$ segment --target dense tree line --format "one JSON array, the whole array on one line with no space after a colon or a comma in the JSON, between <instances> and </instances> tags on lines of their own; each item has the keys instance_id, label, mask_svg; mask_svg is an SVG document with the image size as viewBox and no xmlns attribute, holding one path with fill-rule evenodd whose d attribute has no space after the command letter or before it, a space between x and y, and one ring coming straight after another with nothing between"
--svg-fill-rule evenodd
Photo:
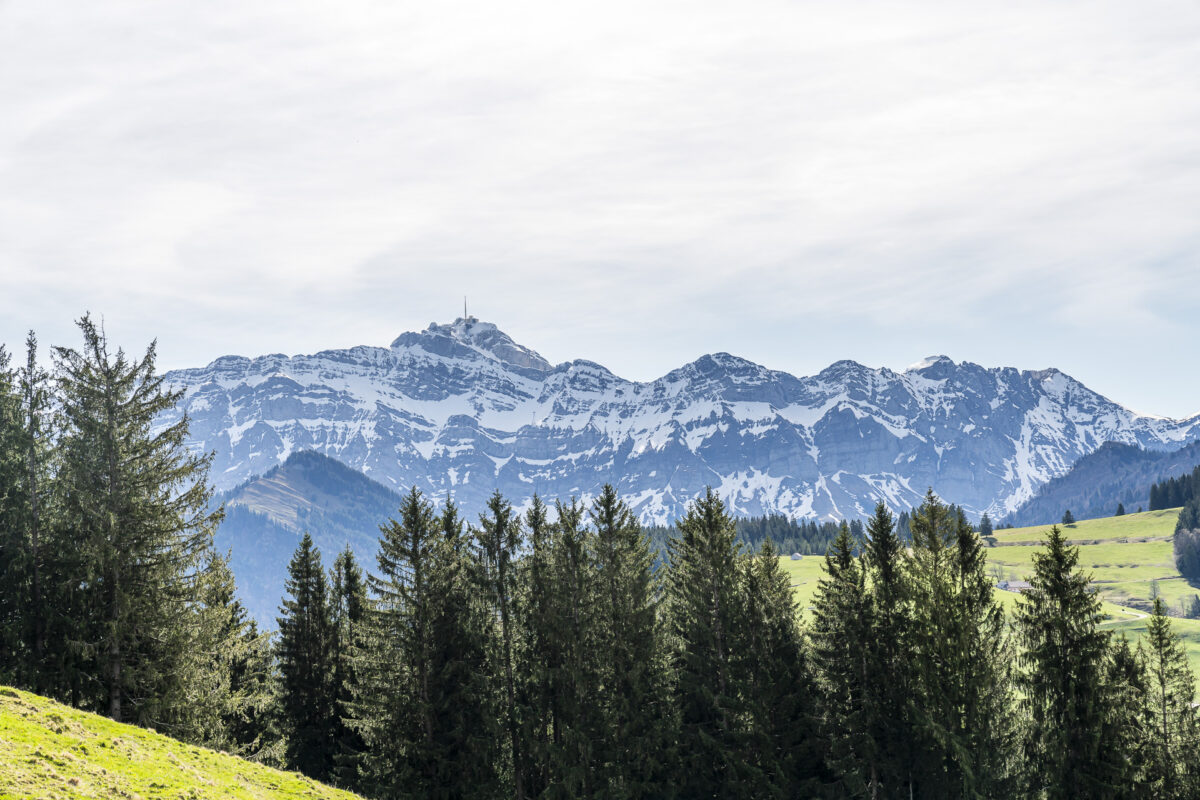
<instances>
[{"instance_id":1,"label":"dense tree line","mask_svg":"<svg viewBox=\"0 0 1200 800\"><path fill-rule=\"evenodd\" d=\"M156 373L154 344L137 359L111 347L103 331L87 316L78 321L82 342L78 348L54 347L52 372L40 368L36 336L28 336L23 360L16 366L0 347L0 679L114 718L156 728L175 736L252 756L268 757L275 738L266 722L273 712L272 654L268 642L237 601L231 571L210 543L221 513L209 509L208 458L186 448L187 420L156 428L156 418L180 399Z\"/></svg>"},{"instance_id":2,"label":"dense tree line","mask_svg":"<svg viewBox=\"0 0 1200 800\"><path fill-rule=\"evenodd\" d=\"M1183 577L1193 584L1200 584L1200 497L1193 497L1184 504L1177 521L1173 542L1173 551L1177 568Z\"/></svg>"},{"instance_id":3,"label":"dense tree line","mask_svg":"<svg viewBox=\"0 0 1200 800\"><path fill-rule=\"evenodd\" d=\"M1191 473L1178 476L1174 478L1168 478L1152 484L1149 493L1149 507L1151 511L1184 506L1193 500L1200 496L1200 466L1197 466Z\"/></svg>"},{"instance_id":4,"label":"dense tree line","mask_svg":"<svg viewBox=\"0 0 1200 800\"><path fill-rule=\"evenodd\" d=\"M801 624L787 574L769 536L755 552L740 542L735 521L711 490L695 501L673 530L663 568L655 571L648 538L611 486L590 504L533 501L523 515L497 494L475 525L464 525L452 503L436 508L415 489L408 494L397 518L386 525L352 659L354 677L323 689L282 687L285 736L321 731L324 753L291 759L293 766L375 797L875 797L1194 797L1200 790L1200 747L1192 676L1161 602L1156 603L1145 642L1136 647L1103 631L1099 600L1078 566L1078 552L1055 526L1035 559L1026 603L1009 619L993 596L981 539L960 510L930 494L908 517L912 542L902 541L896 519L881 504L858 537L843 523L828 553L809 624ZM281 619L280 674L337 675L337 669L302 668L283 645L306 604L336 605L334 589L297 592L308 576L320 576L309 543L301 543ZM322 703L324 723L302 699L338 695L349 700ZM338 656L328 651L304 655L310 665L331 664ZM336 742L330 731L350 732L354 743Z\"/></svg>"},{"instance_id":5,"label":"dense tree line","mask_svg":"<svg viewBox=\"0 0 1200 800\"><path fill-rule=\"evenodd\" d=\"M800 615L770 519L742 531L712 490L695 500L667 536L659 565L650 537L611 486L590 502L532 500L520 511L496 493L478 519L466 521L452 502L436 505L414 488L381 529L375 564L359 565L347 549L327 565L307 534L292 555L274 637L262 636L240 606L229 567L213 547L206 459L186 449L187 421L157 429L153 419L179 399L155 377L153 346L139 360L109 351L104 333L84 318L82 349L56 348L54 373L40 371L32 337L22 366L0 361L0 678L99 712L282 766L379 798L787 798L1200 797L1200 744L1192 675L1160 601L1138 647L1101 629L1101 603L1057 526L1035 556L1026 601L1008 617L993 594L981 538L960 510L929 493L920 507L895 518L881 503L864 525L838 524L810 610Z\"/></svg>"}]
</instances>

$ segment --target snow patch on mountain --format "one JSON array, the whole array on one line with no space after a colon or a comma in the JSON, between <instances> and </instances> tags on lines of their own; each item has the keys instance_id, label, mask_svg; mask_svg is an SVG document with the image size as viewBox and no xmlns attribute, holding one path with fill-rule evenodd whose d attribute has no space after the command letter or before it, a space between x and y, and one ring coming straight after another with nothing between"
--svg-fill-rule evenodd
<instances>
[{"instance_id":1,"label":"snow patch on mountain","mask_svg":"<svg viewBox=\"0 0 1200 800\"><path fill-rule=\"evenodd\" d=\"M468 317L398 336L388 348L364 346L297 356L223 357L202 368L168 372L167 382L186 391L178 412L190 415L195 447L216 453L212 478L226 489L282 463L290 453L312 448L396 488L418 487L436 498L451 495L468 510L478 510L495 488L519 502L534 491L553 497L593 496L605 482L613 482L644 520L665 522L681 514L689 500L711 484L741 513L831 518L864 515L881 499L895 510L915 504L929 487L974 513L1005 516L1078 459L1109 440L1163 449L1200 438L1200 417L1174 420L1137 414L1093 392L1059 370L1019 371L930 356L900 372L840 360L811 378L774 371L728 353L708 354L649 383L624 380L597 363L581 360L552 365L535 351L515 342L495 325Z\"/></svg>"}]
</instances>

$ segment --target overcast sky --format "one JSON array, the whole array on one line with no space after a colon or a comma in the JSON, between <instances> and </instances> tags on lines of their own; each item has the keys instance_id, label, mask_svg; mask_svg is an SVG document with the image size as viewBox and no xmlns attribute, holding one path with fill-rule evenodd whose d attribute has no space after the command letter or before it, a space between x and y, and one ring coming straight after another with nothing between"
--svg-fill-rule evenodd
<instances>
[{"instance_id":1,"label":"overcast sky","mask_svg":"<svg viewBox=\"0 0 1200 800\"><path fill-rule=\"evenodd\" d=\"M991 366L1058 367L1119 402L1144 412L1183 417L1200 409L1200 4L1193 2L972 3L892 2L406 2L0 0L0 340L16 347L31 327L48 343L74 343L71 320L87 309L104 317L111 338L135 350L157 335L163 368L204 364L222 354L298 353L357 344L387 344L396 334L460 316L462 303L553 361L589 357L632 379L651 379L706 352L724 350L800 375L844 358L899 368L935 352Z\"/></svg>"}]
</instances>

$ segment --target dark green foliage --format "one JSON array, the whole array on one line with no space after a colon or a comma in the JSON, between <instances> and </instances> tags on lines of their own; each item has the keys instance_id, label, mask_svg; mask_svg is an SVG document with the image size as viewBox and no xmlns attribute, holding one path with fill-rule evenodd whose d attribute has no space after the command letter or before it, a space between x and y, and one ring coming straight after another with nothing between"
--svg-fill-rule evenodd
<instances>
[{"instance_id":1,"label":"dark green foliage","mask_svg":"<svg viewBox=\"0 0 1200 800\"><path fill-rule=\"evenodd\" d=\"M28 574L29 549L22 522L24 502L20 489L21 462L20 457L20 403L7 351L0 345L0 578L0 682L12 684L21 682L27 677L29 664L32 660L25 625L29 610Z\"/></svg>"},{"instance_id":2,"label":"dark green foliage","mask_svg":"<svg viewBox=\"0 0 1200 800\"><path fill-rule=\"evenodd\" d=\"M550 657L546 660L550 714L550 746L547 753L545 797L566 798L592 797L601 792L598 782L599 765L603 755L598 744L603 739L604 720L599 712L602 707L603 652L598 644L603 640L602 617L599 611L600 583L592 555L594 547L593 535L584 528L585 509L573 500L570 504L557 503L550 559L551 576L557 621L553 626L552 642L547 642ZM661 762L669 765L669 753L660 755Z\"/></svg>"},{"instance_id":3,"label":"dark green foliage","mask_svg":"<svg viewBox=\"0 0 1200 800\"><path fill-rule=\"evenodd\" d=\"M747 687L737 646L744 613L738 566L741 555L734 522L716 494L710 489L692 504L678 526L679 535L669 543L669 571L667 579L667 613L674 644L672 663L675 679L674 701L679 718L677 790L682 797L760 797L769 793L767 778L746 755L748 745L744 703Z\"/></svg>"},{"instance_id":4,"label":"dark green foliage","mask_svg":"<svg viewBox=\"0 0 1200 800\"><path fill-rule=\"evenodd\" d=\"M1200 466L1196 466L1190 473L1171 478L1152 484L1149 493L1149 507L1150 511L1180 507L1200 497Z\"/></svg>"},{"instance_id":5,"label":"dark green foliage","mask_svg":"<svg viewBox=\"0 0 1200 800\"><path fill-rule=\"evenodd\" d=\"M1123 503L1118 503L1118 505L1114 516L1122 516L1126 514L1126 511Z\"/></svg>"},{"instance_id":6,"label":"dark green foliage","mask_svg":"<svg viewBox=\"0 0 1200 800\"><path fill-rule=\"evenodd\" d=\"M62 422L59 441L61 496L60 524L71 532L78 566L72 566L75 612L65 633L66 649L78 656L75 676L68 679L82 706L106 711L115 720L131 720L181 732L190 713L190 689L198 682L192 655L198 646L203 578L219 513L207 510L211 491L206 482L209 457L196 455L187 449L187 417L159 431L152 428L157 416L177 404L180 394L166 390L155 371L155 348L152 344L141 359L129 360L122 349L113 354L102 331L86 316L77 323L84 338L81 350L55 347Z\"/></svg>"},{"instance_id":7,"label":"dark green foliage","mask_svg":"<svg viewBox=\"0 0 1200 800\"><path fill-rule=\"evenodd\" d=\"M987 539L993 535L993 524L988 514L985 511L981 517L978 531L980 538Z\"/></svg>"},{"instance_id":8,"label":"dark green foliage","mask_svg":"<svg viewBox=\"0 0 1200 800\"><path fill-rule=\"evenodd\" d=\"M381 527L377 573L368 578L375 600L370 626L368 652L360 665L359 730L370 749L363 766L368 775L367 783L378 795L426 797L434 788L439 756L435 739L432 674L433 634L433 599L429 582L434 548L442 538L432 508L415 487L404 497L399 516Z\"/></svg>"},{"instance_id":9,"label":"dark green foliage","mask_svg":"<svg viewBox=\"0 0 1200 800\"><path fill-rule=\"evenodd\" d=\"M908 556L896 528L895 520L883 503L879 503L867 525L863 564L868 582L871 631L867 636L865 675L866 707L869 713L868 732L872 740L871 751L877 753L874 777L883 796L901 794L913 785L914 740L911 733L914 715L911 700L913 672L916 662L912 610L912 595L908 579Z\"/></svg>"},{"instance_id":10,"label":"dark green foliage","mask_svg":"<svg viewBox=\"0 0 1200 800\"><path fill-rule=\"evenodd\" d=\"M1152 796L1169 800L1197 797L1200 793L1200 721L1194 708L1195 680L1178 639L1173 633L1161 599L1156 599L1145 642L1147 722L1145 756L1146 785Z\"/></svg>"},{"instance_id":11,"label":"dark green foliage","mask_svg":"<svg viewBox=\"0 0 1200 800\"><path fill-rule=\"evenodd\" d=\"M838 796L862 797L876 795L881 779L878 766L880 754L872 729L871 682L866 655L871 649L874 624L872 604L867 592L863 564L854 555L848 525L843 524L830 551L826 556L826 576L821 579L813 605L812 660L818 683L818 699L823 735L828 743L827 763L832 773Z\"/></svg>"},{"instance_id":12,"label":"dark green foliage","mask_svg":"<svg viewBox=\"0 0 1200 800\"><path fill-rule=\"evenodd\" d=\"M1062 524L1066 526L1073 526L1075 523L1075 519L1070 510L1069 509L1064 512L1062 519Z\"/></svg>"},{"instance_id":13,"label":"dark green foliage","mask_svg":"<svg viewBox=\"0 0 1200 800\"><path fill-rule=\"evenodd\" d=\"M599 652L604 653L599 669L602 703L600 707L605 734L600 777L602 796L635 798L660 794L666 778L663 761L666 749L667 691L657 615L657 596L648 544L635 517L610 484L605 486L593 504L590 516L594 533L593 558L596 570Z\"/></svg>"},{"instance_id":14,"label":"dark green foliage","mask_svg":"<svg viewBox=\"0 0 1200 800\"><path fill-rule=\"evenodd\" d=\"M914 789L919 796L991 797L1011 793L1015 779L1016 731L1010 720L1013 696L1008 645L1002 608L992 599L992 582L986 574L983 546L962 511L944 505L930 492L912 517L913 549L907 572L912 603L913 668L909 677L914 709L913 741L917 750L913 770Z\"/></svg>"},{"instance_id":15,"label":"dark green foliage","mask_svg":"<svg viewBox=\"0 0 1200 800\"><path fill-rule=\"evenodd\" d=\"M1114 789L1109 770L1126 759L1127 754L1112 751L1106 728L1112 708L1104 670L1109 649L1108 634L1098 629L1102 616L1099 598L1088 589L1089 578L1078 569L1078 548L1067 544L1056 525L1048 533L1045 550L1034 554L1034 573L1017 614L1017 629L1024 647L1020 680L1023 693L1022 705L1030 723L1026 743L1030 795L1051 798L1102 796Z\"/></svg>"},{"instance_id":16,"label":"dark green foliage","mask_svg":"<svg viewBox=\"0 0 1200 800\"><path fill-rule=\"evenodd\" d=\"M1136 650L1130 647L1128 639L1123 635L1112 640L1108 662L1105 667L1104 676L1109 710L1102 735L1108 746L1110 756L1105 775L1111 787L1106 796L1131 799L1150 796L1146 782L1146 767L1150 714L1148 704L1148 684L1144 658L1140 647Z\"/></svg>"},{"instance_id":17,"label":"dark green foliage","mask_svg":"<svg viewBox=\"0 0 1200 800\"><path fill-rule=\"evenodd\" d=\"M1200 528L1178 528L1173 538L1173 549L1175 564L1181 575L1192 584L1200 583Z\"/></svg>"},{"instance_id":18,"label":"dark green foliage","mask_svg":"<svg viewBox=\"0 0 1200 800\"><path fill-rule=\"evenodd\" d=\"M305 533L288 567L287 594L280 609L276 650L280 673L279 708L283 732L286 739L286 760L288 765L318 780L329 780L334 768L334 740L338 717L334 683L334 626L330 608L328 583L319 552L313 545L311 537Z\"/></svg>"},{"instance_id":19,"label":"dark green foliage","mask_svg":"<svg viewBox=\"0 0 1200 800\"><path fill-rule=\"evenodd\" d=\"M779 514L756 517L739 518L736 523L739 539L753 550L757 550L765 539L769 539L781 553L799 552L803 555L820 555L825 553L837 534L838 524L829 521L795 520Z\"/></svg>"},{"instance_id":20,"label":"dark green foliage","mask_svg":"<svg viewBox=\"0 0 1200 800\"><path fill-rule=\"evenodd\" d=\"M826 777L817 721L816 690L796 613L796 606L789 579L781 567L778 555L770 540L765 539L755 557L742 559L745 619L740 638L742 643L740 654L747 677L748 753L771 795L784 798L817 796Z\"/></svg>"},{"instance_id":21,"label":"dark green foliage","mask_svg":"<svg viewBox=\"0 0 1200 800\"><path fill-rule=\"evenodd\" d=\"M480 526L474 533L480 556L480 586L485 604L497 625L497 634L492 643L490 656L493 672L498 677L502 695L500 721L507 737L503 761L504 771L508 773L513 794L518 798L525 797L524 767L526 763L521 749L520 712L516 697L515 652L517 634L514 608L518 589L516 559L525 541L521 521L507 501L496 491L489 500L487 514L480 516Z\"/></svg>"},{"instance_id":22,"label":"dark green foliage","mask_svg":"<svg viewBox=\"0 0 1200 800\"><path fill-rule=\"evenodd\" d=\"M361 761L366 748L360 732L350 721L354 716L354 701L361 685L358 675L358 666L362 650L369 638L367 632L369 604L363 574L349 546L336 557L331 575L330 589L332 636L331 650L334 715L331 732L334 767L332 774L333 782L340 786L353 788L358 786Z\"/></svg>"}]
</instances>

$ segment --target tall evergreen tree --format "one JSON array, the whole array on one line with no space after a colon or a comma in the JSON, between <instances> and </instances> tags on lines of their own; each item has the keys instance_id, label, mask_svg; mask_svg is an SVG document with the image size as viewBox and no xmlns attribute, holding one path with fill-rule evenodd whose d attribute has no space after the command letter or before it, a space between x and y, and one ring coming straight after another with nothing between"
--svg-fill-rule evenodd
<instances>
[{"instance_id":1,"label":"tall evergreen tree","mask_svg":"<svg viewBox=\"0 0 1200 800\"><path fill-rule=\"evenodd\" d=\"M750 729L748 753L763 776L770 795L783 798L819 796L825 776L815 708L816 687L812 679L790 579L781 566L778 552L769 538L765 538L755 557L743 560L743 583L745 594L745 621L740 631L742 667L748 675L747 702Z\"/></svg>"},{"instance_id":2,"label":"tall evergreen tree","mask_svg":"<svg viewBox=\"0 0 1200 800\"><path fill-rule=\"evenodd\" d=\"M1013 661L1014 653L1003 608L994 598L992 582L986 574L986 557L980 540L960 509L954 517L955 536L952 571L954 584L949 615L956 645L948 669L950 690L958 705L952 717L957 725L954 732L962 748L952 755L958 782L957 796L984 798L1010 796L1017 791L1019 774L1019 733L1012 711L1015 704Z\"/></svg>"},{"instance_id":3,"label":"tall evergreen tree","mask_svg":"<svg viewBox=\"0 0 1200 800\"><path fill-rule=\"evenodd\" d=\"M10 357L5 348L0 344L0 579L0 683L22 683L30 660L26 650L25 630L28 613L26 585L26 545L21 525L20 462L20 401L14 385L14 376L10 368Z\"/></svg>"},{"instance_id":4,"label":"tall evergreen tree","mask_svg":"<svg viewBox=\"0 0 1200 800\"><path fill-rule=\"evenodd\" d=\"M739 582L740 547L737 541L735 525L718 496L710 488L689 506L686 516L677 524L678 536L669 543L669 572L667 580L667 614L676 647L672 656L675 679L675 702L679 718L677 791L683 797L758 797L768 791L765 779L747 757L744 699L747 689L735 648L744 614Z\"/></svg>"},{"instance_id":5,"label":"tall evergreen tree","mask_svg":"<svg viewBox=\"0 0 1200 800\"><path fill-rule=\"evenodd\" d=\"M1147 787L1154 797L1169 800L1197 797L1200 793L1200 722L1193 704L1195 693L1195 680L1177 636L1173 633L1161 599L1156 597L1145 640L1147 688L1146 697L1148 714L1146 759Z\"/></svg>"},{"instance_id":6,"label":"tall evergreen tree","mask_svg":"<svg viewBox=\"0 0 1200 800\"><path fill-rule=\"evenodd\" d=\"M1105 729L1102 735L1110 755L1103 782L1111 787L1106 796L1121 800L1133 800L1150 796L1146 781L1147 743L1150 720L1147 698L1148 685L1144 659L1140 645L1136 650L1131 647L1126 635L1111 638L1109 657L1104 669L1108 713L1104 723Z\"/></svg>"},{"instance_id":7,"label":"tall evergreen tree","mask_svg":"<svg viewBox=\"0 0 1200 800\"><path fill-rule=\"evenodd\" d=\"M988 514L984 512L981 517L978 533L981 538L987 539L993 535L993 524Z\"/></svg>"},{"instance_id":8,"label":"tall evergreen tree","mask_svg":"<svg viewBox=\"0 0 1200 800\"><path fill-rule=\"evenodd\" d=\"M434 548L440 536L432 508L415 487L404 497L399 517L382 526L378 558L379 576L372 574L369 581L376 600L373 615L369 657L364 661L366 724L359 726L371 750L364 764L375 792L386 796L423 797L435 789L439 753L436 740L433 693L433 600L430 582Z\"/></svg>"},{"instance_id":9,"label":"tall evergreen tree","mask_svg":"<svg viewBox=\"0 0 1200 800\"><path fill-rule=\"evenodd\" d=\"M812 659L819 686L819 707L824 735L828 743L827 763L833 775L833 792L840 797L879 797L880 791L879 751L871 734L870 677L867 671L874 627L871 603L867 593L863 565L855 555L848 525L843 524L831 549L825 558L825 576L820 579L813 604Z\"/></svg>"},{"instance_id":10,"label":"tall evergreen tree","mask_svg":"<svg viewBox=\"0 0 1200 800\"><path fill-rule=\"evenodd\" d=\"M1015 618L1023 647L1022 704L1030 723L1025 743L1029 780L1028 795L1050 799L1103 796L1116 788L1109 781L1112 759L1123 760L1126 754L1107 750L1106 723L1112 709L1104 670L1109 646L1108 634L1098 627L1103 618L1100 599L1089 590L1089 577L1078 569L1079 548L1067 544L1058 526L1051 527L1044 548L1033 555L1034 573Z\"/></svg>"},{"instance_id":11,"label":"tall evergreen tree","mask_svg":"<svg viewBox=\"0 0 1200 800\"><path fill-rule=\"evenodd\" d=\"M361 651L367 640L368 599L363 574L351 549L347 546L335 559L331 575L332 671L332 691L335 707L335 719L332 733L334 768L332 772L333 782L342 787L357 788L360 782L359 769L365 746L360 731L349 722L354 715L354 699L360 688L357 666Z\"/></svg>"},{"instance_id":12,"label":"tall evergreen tree","mask_svg":"<svg viewBox=\"0 0 1200 800\"><path fill-rule=\"evenodd\" d=\"M872 632L867 636L866 649L867 661L865 687L868 732L872 741L870 751L878 754L876 773L878 796L906 796L913 781L914 750L912 737L913 717L911 702L913 672L916 662L913 646L913 625L910 592L907 584L908 556L897 532L894 519L884 503L879 502L867 525L863 566L866 571Z\"/></svg>"},{"instance_id":13,"label":"tall evergreen tree","mask_svg":"<svg viewBox=\"0 0 1200 800\"><path fill-rule=\"evenodd\" d=\"M557 502L551 562L558 623L555 634L558 663L551 667L551 741L547 787L543 796L560 800L594 797L600 792L598 781L604 750L601 745L605 735L603 709L603 614L599 611L600 583L593 559L593 535L586 530L584 523L586 513L583 505L573 500L569 503ZM659 753L663 760L669 764L669 753Z\"/></svg>"},{"instance_id":14,"label":"tall evergreen tree","mask_svg":"<svg viewBox=\"0 0 1200 800\"><path fill-rule=\"evenodd\" d=\"M63 531L55 529L53 509L54 491L51 418L52 392L50 376L38 363L38 347L36 335L31 330L27 336L25 365L16 372L20 403L20 424L19 451L21 465L18 497L22 503L23 538L27 546L27 570L29 585L27 634L32 668L31 685L44 691L55 691L50 677L55 671L50 663L56 658L63 658L52 651L64 650L61 641L52 640L55 630L51 629L52 619L60 605L60 572L65 560L63 542L58 541Z\"/></svg>"},{"instance_id":15,"label":"tall evergreen tree","mask_svg":"<svg viewBox=\"0 0 1200 800\"><path fill-rule=\"evenodd\" d=\"M431 753L436 769L433 791L427 796L439 800L485 800L496 797L500 789L496 768L501 732L495 680L489 670L489 646L493 639L493 621L480 591L482 566L452 502L447 501L436 523L440 534L434 545L429 581L432 602L431 701L434 724Z\"/></svg>"},{"instance_id":16,"label":"tall evergreen tree","mask_svg":"<svg viewBox=\"0 0 1200 800\"><path fill-rule=\"evenodd\" d=\"M501 717L507 737L506 767L510 774L513 794L519 800L527 797L523 772L524 758L521 750L520 715L516 694L515 655L516 627L514 616L514 605L517 589L516 557L523 547L524 537L520 518L515 514L510 503L496 490L488 501L486 514L480 516L480 526L475 533L481 557L481 587L497 626L498 637L493 648L493 662L502 687L503 700Z\"/></svg>"},{"instance_id":17,"label":"tall evergreen tree","mask_svg":"<svg viewBox=\"0 0 1200 800\"><path fill-rule=\"evenodd\" d=\"M279 708L283 730L287 742L286 759L289 766L321 781L328 780L334 768L334 727L338 718L333 682L333 627L326 574L322 565L320 551L314 546L310 535L305 533L288 566L288 578L285 585L288 596L283 599L277 620L278 634L276 652L280 673Z\"/></svg>"},{"instance_id":18,"label":"tall evergreen tree","mask_svg":"<svg viewBox=\"0 0 1200 800\"><path fill-rule=\"evenodd\" d=\"M601 754L602 797L633 798L658 795L664 792L667 702L661 635L657 618L657 598L649 544L632 512L610 484L605 486L592 505L591 520L595 532L593 560L597 571L596 611L599 615L599 652L605 654L600 663L605 752Z\"/></svg>"},{"instance_id":19,"label":"tall evergreen tree","mask_svg":"<svg viewBox=\"0 0 1200 800\"><path fill-rule=\"evenodd\" d=\"M196 455L187 448L187 416L158 430L154 427L160 415L176 406L182 392L168 391L155 371L155 344L139 359L131 361L121 349L111 354L105 334L86 316L77 323L83 335L82 349L55 348L61 425L59 478L62 484L62 522L71 532L82 571L65 578L79 593L79 607L67 648L85 655L75 687L86 707L102 709L115 719L167 727L180 715L187 715L187 689L195 680L188 670L199 625L197 612L214 529L221 515L207 508L212 492L206 481L210 456Z\"/></svg>"},{"instance_id":20,"label":"tall evergreen tree","mask_svg":"<svg viewBox=\"0 0 1200 800\"><path fill-rule=\"evenodd\" d=\"M552 565L554 537L544 502L535 494L525 516L530 552L520 561L517 614L520 645L517 649L518 696L522 712L522 752L525 759L524 773L528 795L537 798L547 791L551 778L554 675L561 663L559 607L554 592Z\"/></svg>"}]
</instances>

